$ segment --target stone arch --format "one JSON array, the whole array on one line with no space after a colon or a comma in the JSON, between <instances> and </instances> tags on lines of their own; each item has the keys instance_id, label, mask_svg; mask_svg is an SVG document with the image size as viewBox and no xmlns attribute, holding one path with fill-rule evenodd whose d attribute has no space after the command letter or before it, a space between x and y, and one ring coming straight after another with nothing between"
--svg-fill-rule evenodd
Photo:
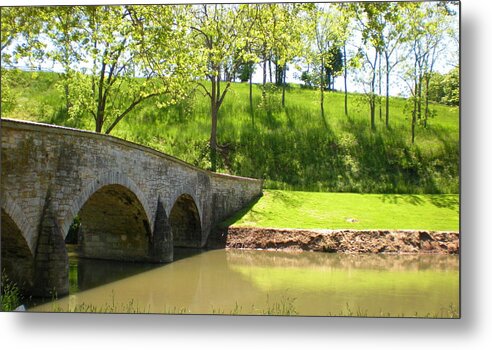
<instances>
[{"instance_id":1,"label":"stone arch","mask_svg":"<svg viewBox=\"0 0 492 350\"><path fill-rule=\"evenodd\" d=\"M26 242L31 254L34 255L36 244L37 234L28 221L27 216L13 198L2 190L1 204L2 212L2 219L4 214L4 213L15 223L20 232L22 236Z\"/></svg>"},{"instance_id":2,"label":"stone arch","mask_svg":"<svg viewBox=\"0 0 492 350\"><path fill-rule=\"evenodd\" d=\"M117 173L111 173L99 178L86 187L79 197L74 203L68 217L64 221L63 233L66 238L70 224L75 216L79 216L81 223L79 235L79 249L82 256L93 258L134 261L146 261L150 259L151 249L151 238L152 232L149 211L145 198L136 185L129 179Z\"/></svg>"},{"instance_id":3,"label":"stone arch","mask_svg":"<svg viewBox=\"0 0 492 350\"><path fill-rule=\"evenodd\" d=\"M183 193L176 198L169 215L169 220L173 236L174 246L177 247L200 248L202 245L202 227L200 213L193 196L187 193Z\"/></svg>"},{"instance_id":4,"label":"stone arch","mask_svg":"<svg viewBox=\"0 0 492 350\"><path fill-rule=\"evenodd\" d=\"M203 228L204 226L203 218L204 219L202 207L199 198L196 194L196 187L188 185L183 185L185 186L181 186L172 192L169 202L167 202L167 208L169 208L168 213L170 214L172 208L176 202L181 196L186 195L190 197L193 201L198 212L198 216L200 220L200 224Z\"/></svg>"},{"instance_id":5,"label":"stone arch","mask_svg":"<svg viewBox=\"0 0 492 350\"><path fill-rule=\"evenodd\" d=\"M148 223L152 222L153 216L145 196L132 179L118 172L108 172L97 178L87 185L77 198L72 201L70 208L63 221L61 227L65 238L73 221L83 206L89 199L91 196L104 186L113 185L120 185L126 188L134 194L144 209Z\"/></svg>"},{"instance_id":6,"label":"stone arch","mask_svg":"<svg viewBox=\"0 0 492 350\"><path fill-rule=\"evenodd\" d=\"M1 243L1 261L2 273L4 270L10 280L16 283L19 288L24 291L30 291L32 287L34 270L34 256L26 238L22 228L23 224L15 214L16 212L3 207L1 209Z\"/></svg>"}]
</instances>

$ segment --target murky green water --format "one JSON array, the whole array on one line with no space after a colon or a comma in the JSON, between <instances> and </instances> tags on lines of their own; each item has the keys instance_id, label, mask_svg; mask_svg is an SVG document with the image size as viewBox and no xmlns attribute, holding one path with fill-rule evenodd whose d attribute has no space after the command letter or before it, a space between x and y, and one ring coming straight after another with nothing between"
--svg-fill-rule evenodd
<instances>
[{"instance_id":1,"label":"murky green water","mask_svg":"<svg viewBox=\"0 0 492 350\"><path fill-rule=\"evenodd\" d=\"M263 251L215 250L195 253L177 253L178 261L164 265L133 264L81 259L72 259L72 282L70 295L55 302L32 307L29 311L43 311L80 310L89 305L101 310L122 312L131 311L158 313L179 313L208 314L216 313L257 314L339 315L396 316L420 316L457 317L459 304L459 258L454 256L408 255L351 255L305 252L300 253Z\"/></svg>"}]
</instances>

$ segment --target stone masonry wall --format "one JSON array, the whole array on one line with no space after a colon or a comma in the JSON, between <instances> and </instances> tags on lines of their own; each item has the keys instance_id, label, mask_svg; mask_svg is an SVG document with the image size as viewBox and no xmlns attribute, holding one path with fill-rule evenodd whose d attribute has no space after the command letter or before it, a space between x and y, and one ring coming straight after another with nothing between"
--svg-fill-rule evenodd
<instances>
[{"instance_id":1,"label":"stone masonry wall","mask_svg":"<svg viewBox=\"0 0 492 350\"><path fill-rule=\"evenodd\" d=\"M262 194L262 180L252 180L244 178L245 181L237 181L237 177L227 176L223 175L219 176L214 174L212 178L213 206L214 208L213 221L218 223L224 220L239 210L243 208Z\"/></svg>"}]
</instances>

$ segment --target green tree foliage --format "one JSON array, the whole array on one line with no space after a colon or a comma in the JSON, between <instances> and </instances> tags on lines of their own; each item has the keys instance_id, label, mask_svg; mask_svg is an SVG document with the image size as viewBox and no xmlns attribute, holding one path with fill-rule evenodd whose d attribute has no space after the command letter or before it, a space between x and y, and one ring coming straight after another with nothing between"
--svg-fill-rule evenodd
<instances>
[{"instance_id":1,"label":"green tree foliage","mask_svg":"<svg viewBox=\"0 0 492 350\"><path fill-rule=\"evenodd\" d=\"M459 104L460 93L459 86L460 88L459 75L459 66L450 70L447 74L442 74L437 72L433 72L430 78L430 82L428 90L428 99L433 102L445 104L451 106L458 106Z\"/></svg>"},{"instance_id":2,"label":"green tree foliage","mask_svg":"<svg viewBox=\"0 0 492 350\"><path fill-rule=\"evenodd\" d=\"M39 8L33 22L38 31L27 31L35 38L34 43L43 43L30 48L17 45L14 49L16 55L41 58L46 57L62 67L62 77L61 86L65 95L67 113L72 118L80 118L87 113L93 117L96 132L110 133L118 123L144 100L165 94L169 97L165 103L172 103L182 95L181 83L189 62L183 58L188 57L180 43L184 31L176 24L175 19L180 18L175 7L167 6L156 7L122 6L73 6L71 7L51 7ZM32 8L22 7L14 16L16 21L31 16Z\"/></svg>"},{"instance_id":3,"label":"green tree foliage","mask_svg":"<svg viewBox=\"0 0 492 350\"><path fill-rule=\"evenodd\" d=\"M336 46L332 46L329 53L329 59L325 67L326 77L326 88L330 91L334 90L334 79L342 73L343 65L343 54L340 47Z\"/></svg>"},{"instance_id":4,"label":"green tree foliage","mask_svg":"<svg viewBox=\"0 0 492 350\"><path fill-rule=\"evenodd\" d=\"M238 77L241 82L247 82L255 71L255 67L253 62L248 62L240 65L238 71Z\"/></svg>"},{"instance_id":5,"label":"green tree foliage","mask_svg":"<svg viewBox=\"0 0 492 350\"><path fill-rule=\"evenodd\" d=\"M34 59L41 57L43 45L37 38L42 29L42 23L31 20L38 17L43 13L37 8L7 7L0 7L1 23L1 38L0 42L1 64L1 105L2 113L8 112L14 108L17 102L16 95L11 87L16 83L18 72L6 68L17 63L19 59L26 58L34 66Z\"/></svg>"},{"instance_id":6,"label":"green tree foliage","mask_svg":"<svg viewBox=\"0 0 492 350\"><path fill-rule=\"evenodd\" d=\"M440 102L452 106L459 106L460 100L460 76L459 67L456 67L444 76L443 82L444 88L444 95Z\"/></svg>"}]
</instances>

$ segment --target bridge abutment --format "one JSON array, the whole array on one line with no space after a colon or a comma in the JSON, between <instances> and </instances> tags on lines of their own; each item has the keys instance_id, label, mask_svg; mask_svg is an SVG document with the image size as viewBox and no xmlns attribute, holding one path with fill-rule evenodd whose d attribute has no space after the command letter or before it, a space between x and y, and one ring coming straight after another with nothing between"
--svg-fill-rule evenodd
<instances>
[{"instance_id":1,"label":"bridge abutment","mask_svg":"<svg viewBox=\"0 0 492 350\"><path fill-rule=\"evenodd\" d=\"M168 218L166 214L164 206L161 200L159 199L157 204L156 217L155 215L154 228L153 235L151 245L151 260L155 262L173 262L174 253L173 240L171 227L169 223Z\"/></svg>"},{"instance_id":2,"label":"bridge abutment","mask_svg":"<svg viewBox=\"0 0 492 350\"><path fill-rule=\"evenodd\" d=\"M41 221L38 239L34 261L34 278L31 295L44 297L51 296L60 296L68 294L69 290L69 271L68 256L63 235L57 224L53 210L51 199L48 198Z\"/></svg>"}]
</instances>

